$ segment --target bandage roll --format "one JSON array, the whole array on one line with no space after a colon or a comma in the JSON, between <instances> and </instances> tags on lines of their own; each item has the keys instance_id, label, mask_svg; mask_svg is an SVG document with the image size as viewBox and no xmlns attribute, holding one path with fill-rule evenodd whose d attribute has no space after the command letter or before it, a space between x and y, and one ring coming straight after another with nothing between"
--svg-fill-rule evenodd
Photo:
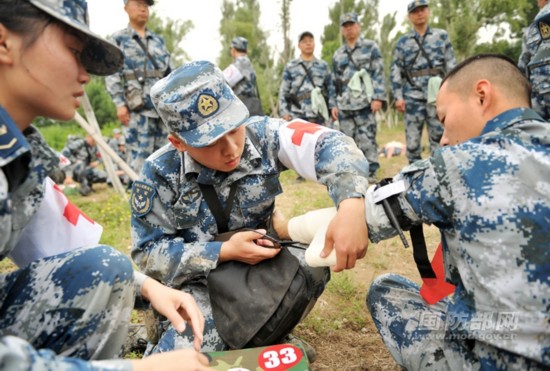
<instances>
[{"instance_id":1,"label":"bandage roll","mask_svg":"<svg viewBox=\"0 0 550 371\"><path fill-rule=\"evenodd\" d=\"M307 264L312 267L317 267L332 266L336 264L336 251L333 249L327 258L321 258L320 254L324 247L326 232L329 224L336 214L336 207L315 210L289 220L288 228L289 234L292 240L300 242L309 246L305 254L305 259Z\"/></svg>"}]
</instances>

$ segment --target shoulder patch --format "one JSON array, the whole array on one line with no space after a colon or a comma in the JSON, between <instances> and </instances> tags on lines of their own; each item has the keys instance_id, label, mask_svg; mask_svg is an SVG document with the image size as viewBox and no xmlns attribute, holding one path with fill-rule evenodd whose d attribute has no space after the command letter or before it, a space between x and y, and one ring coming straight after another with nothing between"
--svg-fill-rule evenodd
<instances>
[{"instance_id":1,"label":"shoulder patch","mask_svg":"<svg viewBox=\"0 0 550 371\"><path fill-rule=\"evenodd\" d=\"M136 216L140 217L145 215L151 211L153 204L153 199L156 193L155 189L150 185L146 183L139 181L134 181L132 187L132 193L130 201L132 211Z\"/></svg>"}]
</instances>

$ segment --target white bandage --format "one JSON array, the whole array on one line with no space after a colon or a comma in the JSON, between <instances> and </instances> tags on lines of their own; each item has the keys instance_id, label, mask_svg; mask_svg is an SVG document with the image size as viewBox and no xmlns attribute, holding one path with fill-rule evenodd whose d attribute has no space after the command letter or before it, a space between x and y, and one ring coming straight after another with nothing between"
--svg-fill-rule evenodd
<instances>
[{"instance_id":1,"label":"white bandage","mask_svg":"<svg viewBox=\"0 0 550 371\"><path fill-rule=\"evenodd\" d=\"M317 267L332 266L336 264L336 252L334 248L327 258L321 258L320 254L324 247L326 232L330 223L338 211L334 207L311 211L300 216L290 219L288 225L288 231L291 239L306 244L310 244L305 254L305 259L307 264L312 267Z\"/></svg>"}]
</instances>

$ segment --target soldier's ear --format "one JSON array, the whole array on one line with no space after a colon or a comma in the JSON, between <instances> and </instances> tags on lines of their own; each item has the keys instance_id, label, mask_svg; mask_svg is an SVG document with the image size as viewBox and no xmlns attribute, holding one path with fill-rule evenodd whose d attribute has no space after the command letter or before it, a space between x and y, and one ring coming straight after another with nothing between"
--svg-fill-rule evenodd
<instances>
[{"instance_id":1,"label":"soldier's ear","mask_svg":"<svg viewBox=\"0 0 550 371\"><path fill-rule=\"evenodd\" d=\"M173 146L179 151L181 152L185 152L187 148L185 142L182 140L177 136L171 133L168 135L168 139Z\"/></svg>"},{"instance_id":2,"label":"soldier's ear","mask_svg":"<svg viewBox=\"0 0 550 371\"><path fill-rule=\"evenodd\" d=\"M0 22L0 63L5 64L11 64L12 60L11 42L9 30Z\"/></svg>"}]
</instances>

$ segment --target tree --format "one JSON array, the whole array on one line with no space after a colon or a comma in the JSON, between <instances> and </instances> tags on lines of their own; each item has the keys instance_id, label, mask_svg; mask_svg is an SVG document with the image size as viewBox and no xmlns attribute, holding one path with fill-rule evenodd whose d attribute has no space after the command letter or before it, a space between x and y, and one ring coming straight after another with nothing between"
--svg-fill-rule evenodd
<instances>
[{"instance_id":1,"label":"tree","mask_svg":"<svg viewBox=\"0 0 550 371\"><path fill-rule=\"evenodd\" d=\"M97 120L101 128L102 127L109 122L118 122L116 114L116 109L111 97L106 90L104 80L104 78L94 76L85 88L87 94L94 111Z\"/></svg>"},{"instance_id":2,"label":"tree","mask_svg":"<svg viewBox=\"0 0 550 371\"><path fill-rule=\"evenodd\" d=\"M291 20L290 7L293 0L281 0L281 27L283 38L283 42L284 48L281 54L279 63L283 66L287 64L293 58L295 51L293 44L289 37Z\"/></svg>"},{"instance_id":3,"label":"tree","mask_svg":"<svg viewBox=\"0 0 550 371\"><path fill-rule=\"evenodd\" d=\"M267 42L267 33L260 28L260 7L257 0L238 0L234 3L229 0L224 0L222 4L222 19L220 23L220 38L222 45L222 50L218 60L218 64L222 69L228 66L232 61L229 51L232 39L237 36L245 37L249 41L248 48L248 55L257 73L257 82L263 109L267 113L274 111L275 107L275 99L278 88L277 81L277 77L275 73L273 60L271 58L271 50Z\"/></svg>"},{"instance_id":4,"label":"tree","mask_svg":"<svg viewBox=\"0 0 550 371\"><path fill-rule=\"evenodd\" d=\"M493 39L491 43L495 45L495 49L485 50L494 52L503 51L517 51L517 47L512 46L520 42L524 27L529 24L533 13L533 0L440 0L436 2L431 2L430 6L432 14L431 24L435 27L440 27L448 31L458 61L462 60L476 52L480 40L485 39L486 35L493 34ZM516 61L520 53L516 55L507 55ZM511 47L503 47L503 43L510 43Z\"/></svg>"},{"instance_id":5,"label":"tree","mask_svg":"<svg viewBox=\"0 0 550 371\"><path fill-rule=\"evenodd\" d=\"M173 20L169 18L165 19L164 20L157 16L155 12L152 12L148 24L149 29L163 37L168 51L171 53L171 60L174 67L176 68L185 62L190 60L189 56L180 45L180 43L193 28L195 26L191 20Z\"/></svg>"}]
</instances>

